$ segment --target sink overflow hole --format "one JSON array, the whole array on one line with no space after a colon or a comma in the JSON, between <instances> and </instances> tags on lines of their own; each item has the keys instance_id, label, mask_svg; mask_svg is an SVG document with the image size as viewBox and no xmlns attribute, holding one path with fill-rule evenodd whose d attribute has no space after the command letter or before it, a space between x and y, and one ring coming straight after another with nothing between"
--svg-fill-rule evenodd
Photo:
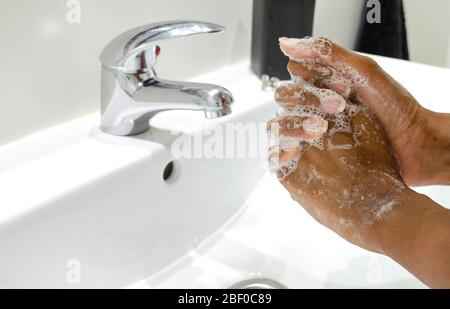
<instances>
[{"instance_id":1,"label":"sink overflow hole","mask_svg":"<svg viewBox=\"0 0 450 309\"><path fill-rule=\"evenodd\" d=\"M174 172L175 166L174 162L172 161L168 163L164 169L163 174L163 179L164 181L168 181L172 176Z\"/></svg>"}]
</instances>

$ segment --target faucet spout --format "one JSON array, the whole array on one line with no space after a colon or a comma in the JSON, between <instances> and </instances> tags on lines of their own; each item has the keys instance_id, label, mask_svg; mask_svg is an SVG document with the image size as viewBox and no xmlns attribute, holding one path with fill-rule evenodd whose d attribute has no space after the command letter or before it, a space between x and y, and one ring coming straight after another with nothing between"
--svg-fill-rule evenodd
<instances>
[{"instance_id":1,"label":"faucet spout","mask_svg":"<svg viewBox=\"0 0 450 309\"><path fill-rule=\"evenodd\" d=\"M103 72L102 107L101 129L109 134L126 136L140 134L150 129L149 120L159 112L173 110L190 110L203 111L208 119L218 118L231 114L231 106L234 101L232 94L226 89L220 86L210 84L170 81L154 77L143 80L137 76L122 76L118 78L118 73L115 77L107 76L112 73L107 70ZM120 84L108 87L108 81ZM127 90L123 90L124 85Z\"/></svg>"},{"instance_id":2,"label":"faucet spout","mask_svg":"<svg viewBox=\"0 0 450 309\"><path fill-rule=\"evenodd\" d=\"M149 103L153 103L159 105L158 109L163 110L179 109L188 110L195 110L204 111L206 118L210 119L222 117L231 113L231 106L234 101L232 94L226 89L220 86L211 84L171 81L156 78L145 82L143 88L136 92L134 97L136 102Z\"/></svg>"}]
</instances>

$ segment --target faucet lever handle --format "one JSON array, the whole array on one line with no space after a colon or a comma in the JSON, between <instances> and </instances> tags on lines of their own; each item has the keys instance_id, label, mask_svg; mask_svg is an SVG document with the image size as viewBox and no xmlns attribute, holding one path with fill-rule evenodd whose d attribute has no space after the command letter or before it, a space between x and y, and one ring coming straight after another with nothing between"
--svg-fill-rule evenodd
<instances>
[{"instance_id":1,"label":"faucet lever handle","mask_svg":"<svg viewBox=\"0 0 450 309\"><path fill-rule=\"evenodd\" d=\"M212 33L224 31L224 27L216 24L198 21L169 21L165 22L154 23L138 27L127 31L121 34L108 43L100 55L100 60L106 69L127 73L145 72L153 69L156 62L157 44L170 39L204 33Z\"/></svg>"}]
</instances>

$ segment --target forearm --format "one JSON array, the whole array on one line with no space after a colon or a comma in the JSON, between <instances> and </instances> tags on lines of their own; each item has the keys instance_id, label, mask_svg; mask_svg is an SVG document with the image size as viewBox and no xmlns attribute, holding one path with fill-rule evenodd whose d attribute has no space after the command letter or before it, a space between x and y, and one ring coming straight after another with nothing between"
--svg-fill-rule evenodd
<instances>
[{"instance_id":1,"label":"forearm","mask_svg":"<svg viewBox=\"0 0 450 309\"><path fill-rule=\"evenodd\" d=\"M408 189L405 193L401 204L395 212L391 219L379 226L379 239L381 251L395 260L419 279L432 288L450 288L450 210L444 208L425 196Z\"/></svg>"}]
</instances>

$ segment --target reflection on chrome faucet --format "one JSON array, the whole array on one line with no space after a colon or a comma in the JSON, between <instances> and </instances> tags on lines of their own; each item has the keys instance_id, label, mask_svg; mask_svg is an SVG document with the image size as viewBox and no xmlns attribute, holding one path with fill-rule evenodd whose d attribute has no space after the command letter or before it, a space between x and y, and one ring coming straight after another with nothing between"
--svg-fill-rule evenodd
<instances>
[{"instance_id":1,"label":"reflection on chrome faucet","mask_svg":"<svg viewBox=\"0 0 450 309\"><path fill-rule=\"evenodd\" d=\"M212 33L224 31L224 27L209 23L192 21L175 21L157 23L135 28L125 32L114 39L106 46L100 57L102 64L101 99L102 103L101 130L116 135L133 135L142 133L149 130L149 119L159 112L170 110L196 110L205 112L206 118L217 118L230 114L233 97L227 89L219 86L210 84L170 81L161 79L157 76L154 67L160 52L159 43L169 39L203 33Z\"/></svg>"}]
</instances>

